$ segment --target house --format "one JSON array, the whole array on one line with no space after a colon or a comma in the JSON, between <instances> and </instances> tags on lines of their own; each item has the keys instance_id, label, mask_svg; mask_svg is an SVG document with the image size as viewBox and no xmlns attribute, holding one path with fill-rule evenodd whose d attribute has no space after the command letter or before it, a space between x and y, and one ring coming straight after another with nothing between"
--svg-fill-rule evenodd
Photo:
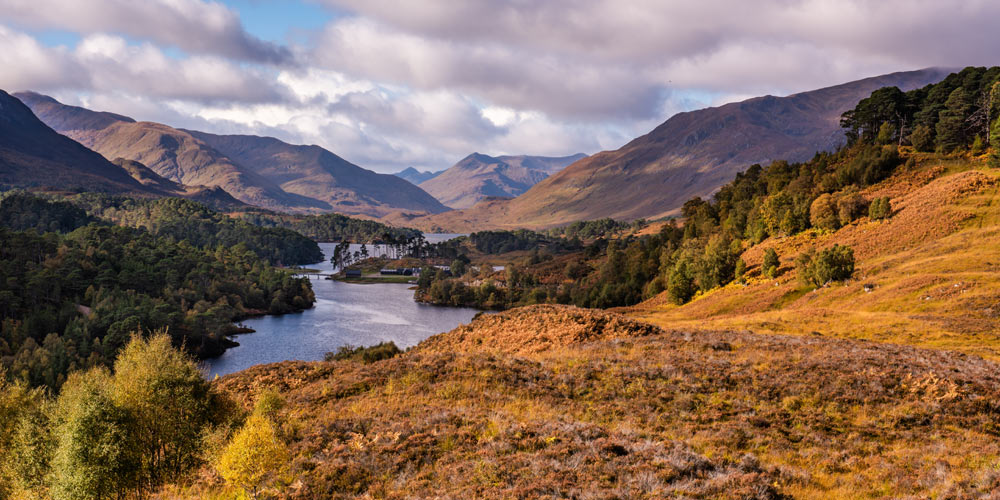
<instances>
[{"instance_id":1,"label":"house","mask_svg":"<svg viewBox=\"0 0 1000 500\"><path fill-rule=\"evenodd\" d=\"M359 269L349 269L345 270L345 276L348 278L358 278L362 277L362 271Z\"/></svg>"}]
</instances>

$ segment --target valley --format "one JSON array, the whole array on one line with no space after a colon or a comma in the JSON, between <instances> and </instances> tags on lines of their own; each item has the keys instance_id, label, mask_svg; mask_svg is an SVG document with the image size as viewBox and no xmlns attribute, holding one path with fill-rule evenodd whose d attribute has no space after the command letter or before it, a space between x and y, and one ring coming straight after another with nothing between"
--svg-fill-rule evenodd
<instances>
[{"instance_id":1,"label":"valley","mask_svg":"<svg viewBox=\"0 0 1000 500\"><path fill-rule=\"evenodd\" d=\"M765 96L676 115L615 151L559 157L472 154L431 178L413 167L393 176L366 170L319 146L295 145L270 137L195 131L62 104L39 93L0 94L0 446L0 498L340 498L709 498L993 498L1000 486L1000 68L899 72L783 97Z\"/></svg>"}]
</instances>

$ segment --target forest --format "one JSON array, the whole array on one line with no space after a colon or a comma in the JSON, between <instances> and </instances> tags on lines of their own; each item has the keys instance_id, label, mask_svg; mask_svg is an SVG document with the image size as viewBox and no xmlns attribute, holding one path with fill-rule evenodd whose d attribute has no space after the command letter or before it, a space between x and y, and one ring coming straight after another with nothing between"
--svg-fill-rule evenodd
<instances>
[{"instance_id":1,"label":"forest","mask_svg":"<svg viewBox=\"0 0 1000 500\"><path fill-rule=\"evenodd\" d=\"M90 224L63 235L51 232L39 235L34 229L15 231L0 227L0 274L6 278L0 283L0 359L9 376L35 386L60 387L70 371L97 366L108 366L133 332L166 328L175 344L198 356L219 355L230 343L225 336L233 330L232 322L252 315L289 313L303 310L312 306L315 297L307 280L275 268L243 245L203 249L140 229Z\"/></svg>"},{"instance_id":2,"label":"forest","mask_svg":"<svg viewBox=\"0 0 1000 500\"><path fill-rule=\"evenodd\" d=\"M281 227L264 227L219 213L200 203L179 198L148 199L106 195L93 193L84 193L68 199L67 201L86 210L91 215L119 225L145 229L155 235L177 241L184 241L196 247L210 250L220 247L240 247L251 251L273 265L284 266L309 264L323 260L323 255L316 242L290 229Z\"/></svg>"},{"instance_id":3,"label":"forest","mask_svg":"<svg viewBox=\"0 0 1000 500\"><path fill-rule=\"evenodd\" d=\"M292 230L315 241L322 242L342 242L392 244L400 243L417 237L423 233L415 229L393 227L375 221L353 218L338 214L328 214L301 216L297 215L277 214L261 211L242 213L239 218L260 227L280 227Z\"/></svg>"}]
</instances>

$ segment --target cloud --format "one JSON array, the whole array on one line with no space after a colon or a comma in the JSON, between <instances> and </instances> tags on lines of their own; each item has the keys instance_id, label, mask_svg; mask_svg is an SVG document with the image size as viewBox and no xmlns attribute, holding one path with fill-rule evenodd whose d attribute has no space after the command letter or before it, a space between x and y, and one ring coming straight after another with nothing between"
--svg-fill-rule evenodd
<instances>
[{"instance_id":1,"label":"cloud","mask_svg":"<svg viewBox=\"0 0 1000 500\"><path fill-rule=\"evenodd\" d=\"M287 49L261 40L245 31L236 12L219 3L194 0L0 0L0 18L27 27L43 29L62 29L84 34L99 32L119 33L138 40L148 40L164 45L177 47L191 53L212 54L228 58L265 63L282 63L291 61L291 52Z\"/></svg>"},{"instance_id":2,"label":"cloud","mask_svg":"<svg viewBox=\"0 0 1000 500\"><path fill-rule=\"evenodd\" d=\"M213 55L199 55L178 59L172 58L152 44L131 45L121 37L104 34L91 34L82 39L75 48L43 46L30 36L0 25L0 62L5 70L0 73L0 88L11 90L110 92L115 91L154 98L191 100L201 102L272 102L287 99L287 90L264 68L243 66Z\"/></svg>"},{"instance_id":3,"label":"cloud","mask_svg":"<svg viewBox=\"0 0 1000 500\"><path fill-rule=\"evenodd\" d=\"M388 0L324 0L328 6L354 14L333 20L320 38L313 61L356 77L383 80L424 89L449 89L504 107L538 111L563 119L626 121L656 116L671 91L703 90L734 95L788 94L889 72L933 66L954 66L992 63L1000 35L993 25L1000 14L1000 3L983 0L944 2L925 0L764 0L757 2L726 1L600 0L495 1L490 0L399 2Z\"/></svg>"}]
</instances>

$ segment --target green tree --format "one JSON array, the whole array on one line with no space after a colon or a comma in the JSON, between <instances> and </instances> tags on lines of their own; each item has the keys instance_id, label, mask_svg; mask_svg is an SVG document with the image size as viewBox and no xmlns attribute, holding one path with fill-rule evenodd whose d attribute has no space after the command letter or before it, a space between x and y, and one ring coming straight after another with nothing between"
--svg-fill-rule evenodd
<instances>
[{"instance_id":1,"label":"green tree","mask_svg":"<svg viewBox=\"0 0 1000 500\"><path fill-rule=\"evenodd\" d=\"M683 304L690 300L693 296L696 290L690 267L685 259L681 259L677 263L668 278L667 287L668 294L671 300L678 305Z\"/></svg>"},{"instance_id":2,"label":"green tree","mask_svg":"<svg viewBox=\"0 0 1000 500\"><path fill-rule=\"evenodd\" d=\"M853 249L848 246L834 245L833 247L817 252L813 249L803 252L796 260L797 273L801 282L806 285L820 287L834 281L840 281L850 278L854 271L855 265Z\"/></svg>"},{"instance_id":3,"label":"green tree","mask_svg":"<svg viewBox=\"0 0 1000 500\"><path fill-rule=\"evenodd\" d=\"M991 149L989 157L989 164L995 168L1000 167L1000 116L992 124L990 135L990 145Z\"/></svg>"},{"instance_id":4,"label":"green tree","mask_svg":"<svg viewBox=\"0 0 1000 500\"><path fill-rule=\"evenodd\" d=\"M777 272L780 265L780 259L774 248L768 248L764 254L762 265L762 275L769 277L773 279L777 276Z\"/></svg>"},{"instance_id":5,"label":"green tree","mask_svg":"<svg viewBox=\"0 0 1000 500\"><path fill-rule=\"evenodd\" d=\"M883 122L878 131L876 138L876 143L882 145L892 144L894 142L895 128L888 122Z\"/></svg>"},{"instance_id":6,"label":"green tree","mask_svg":"<svg viewBox=\"0 0 1000 500\"><path fill-rule=\"evenodd\" d=\"M964 88L958 87L951 93L945 103L945 109L940 112L938 122L936 127L937 145L946 152L950 152L965 146L967 142L965 123L973 106L969 93Z\"/></svg>"},{"instance_id":7,"label":"green tree","mask_svg":"<svg viewBox=\"0 0 1000 500\"><path fill-rule=\"evenodd\" d=\"M115 362L112 395L115 404L131 413L135 425L132 448L141 451L142 461L138 476L144 487L150 489L165 482L174 481L199 464L203 432L211 425L213 395L209 385L200 372L194 359L171 346L170 337L162 332L145 339L136 334L122 351Z\"/></svg>"},{"instance_id":8,"label":"green tree","mask_svg":"<svg viewBox=\"0 0 1000 500\"><path fill-rule=\"evenodd\" d=\"M910 135L910 141L916 151L923 152L930 152L934 150L934 144L935 138L933 129L927 125L921 124L916 127Z\"/></svg>"},{"instance_id":9,"label":"green tree","mask_svg":"<svg viewBox=\"0 0 1000 500\"><path fill-rule=\"evenodd\" d=\"M880 220L888 218L890 215L892 210L890 200L888 197L880 197L872 201L869 208L869 218L873 220Z\"/></svg>"},{"instance_id":10,"label":"green tree","mask_svg":"<svg viewBox=\"0 0 1000 500\"><path fill-rule=\"evenodd\" d=\"M53 459L51 493L55 500L85 500L121 497L137 487L141 461L140 450L133 446L135 423L131 413L114 403L109 392L112 382L110 374L104 368L96 368L89 371L71 374L63 388L56 404L57 423L55 428L56 446Z\"/></svg>"},{"instance_id":11,"label":"green tree","mask_svg":"<svg viewBox=\"0 0 1000 500\"><path fill-rule=\"evenodd\" d=\"M985 151L985 145L983 139L978 133L974 138L970 150L973 155L976 156L982 155Z\"/></svg>"}]
</instances>

